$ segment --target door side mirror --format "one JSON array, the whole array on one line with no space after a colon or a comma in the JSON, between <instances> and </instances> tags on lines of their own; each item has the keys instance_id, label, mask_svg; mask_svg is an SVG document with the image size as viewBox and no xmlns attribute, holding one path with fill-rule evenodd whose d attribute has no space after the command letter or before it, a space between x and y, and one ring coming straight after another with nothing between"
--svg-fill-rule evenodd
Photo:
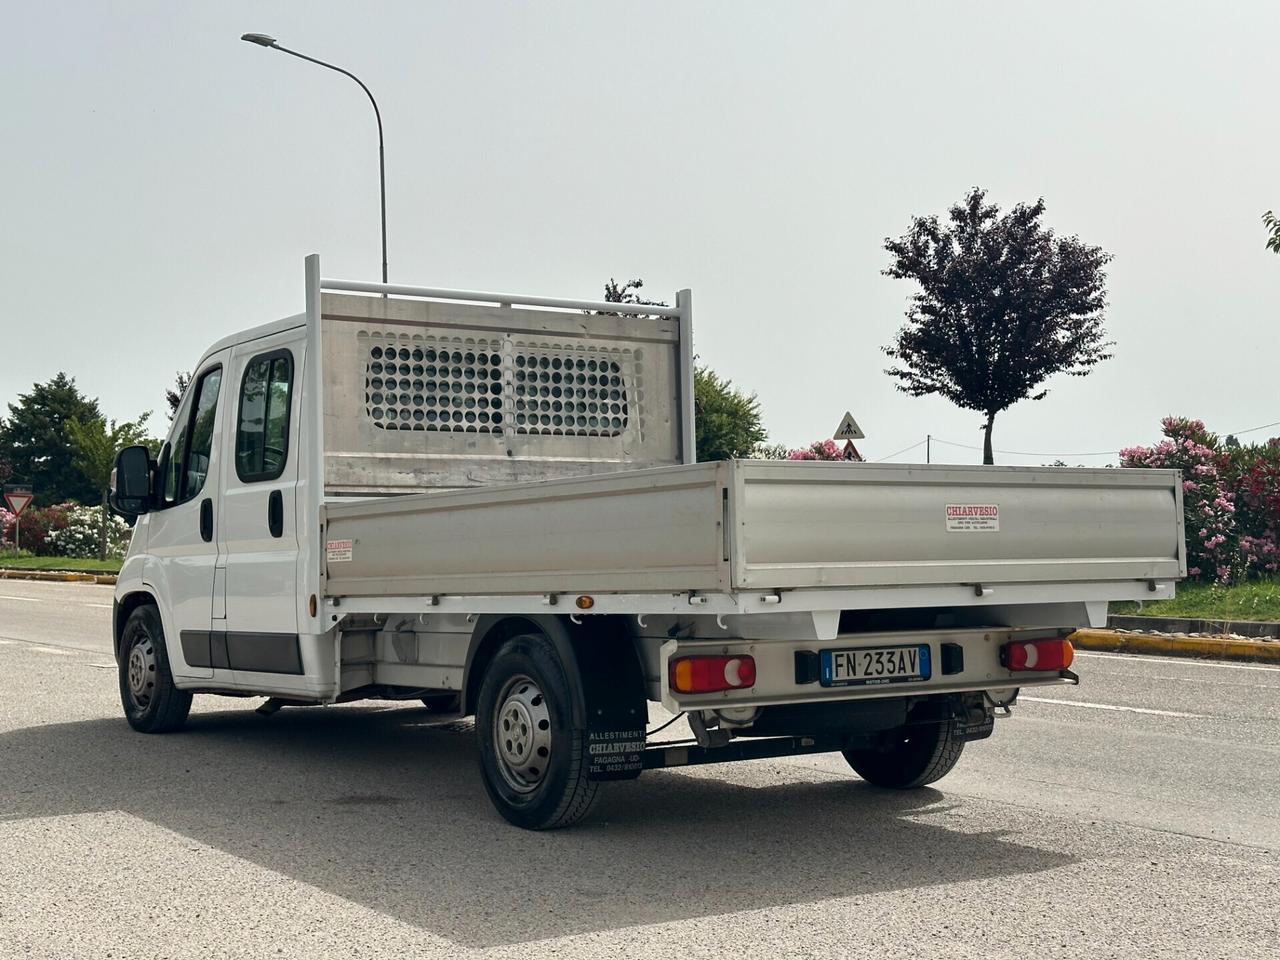
<instances>
[{"instance_id":1,"label":"door side mirror","mask_svg":"<svg viewBox=\"0 0 1280 960\"><path fill-rule=\"evenodd\" d=\"M135 517L149 512L152 501L152 463L147 446L135 445L120 450L116 457L115 466L112 472L109 502L116 511L126 516Z\"/></svg>"}]
</instances>

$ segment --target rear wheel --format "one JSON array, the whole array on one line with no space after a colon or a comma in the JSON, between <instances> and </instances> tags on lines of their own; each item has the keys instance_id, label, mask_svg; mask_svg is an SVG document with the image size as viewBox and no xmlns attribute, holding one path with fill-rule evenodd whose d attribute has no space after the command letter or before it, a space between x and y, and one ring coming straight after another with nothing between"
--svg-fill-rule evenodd
<instances>
[{"instance_id":1,"label":"rear wheel","mask_svg":"<svg viewBox=\"0 0 1280 960\"><path fill-rule=\"evenodd\" d=\"M903 726L883 734L881 743L873 748L843 750L843 755L854 771L865 780L877 786L898 789L917 788L937 781L952 769L962 753L964 742L956 737L951 722Z\"/></svg>"},{"instance_id":2,"label":"rear wheel","mask_svg":"<svg viewBox=\"0 0 1280 960\"><path fill-rule=\"evenodd\" d=\"M119 659L119 684L123 708L129 724L136 730L147 733L162 733L178 729L184 724L190 710L192 695L175 687L169 665L162 626L157 608L147 603L130 614L123 631Z\"/></svg>"},{"instance_id":3,"label":"rear wheel","mask_svg":"<svg viewBox=\"0 0 1280 960\"><path fill-rule=\"evenodd\" d=\"M586 816L595 802L599 785L587 778L588 757L586 731L574 725L571 687L552 641L537 633L512 637L502 645L487 668L479 693L476 714L479 759L486 789L497 810L511 823L527 829L541 830L569 826Z\"/></svg>"}]
</instances>

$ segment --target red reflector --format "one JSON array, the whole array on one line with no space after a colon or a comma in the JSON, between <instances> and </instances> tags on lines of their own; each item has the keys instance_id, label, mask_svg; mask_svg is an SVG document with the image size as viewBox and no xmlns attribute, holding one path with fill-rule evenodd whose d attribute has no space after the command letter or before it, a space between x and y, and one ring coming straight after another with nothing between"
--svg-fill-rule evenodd
<instances>
[{"instance_id":1,"label":"red reflector","mask_svg":"<svg viewBox=\"0 0 1280 960\"><path fill-rule=\"evenodd\" d=\"M733 656L708 656L699 655L681 657L671 660L669 667L669 679L671 688L680 693L706 693L753 687L756 680L756 669L753 657L745 655Z\"/></svg>"},{"instance_id":2,"label":"red reflector","mask_svg":"<svg viewBox=\"0 0 1280 960\"><path fill-rule=\"evenodd\" d=\"M1041 639L1037 640L1015 641L1004 645L1001 650L1001 661L1010 671L1056 671L1068 668L1073 661L1074 648L1068 639Z\"/></svg>"}]
</instances>

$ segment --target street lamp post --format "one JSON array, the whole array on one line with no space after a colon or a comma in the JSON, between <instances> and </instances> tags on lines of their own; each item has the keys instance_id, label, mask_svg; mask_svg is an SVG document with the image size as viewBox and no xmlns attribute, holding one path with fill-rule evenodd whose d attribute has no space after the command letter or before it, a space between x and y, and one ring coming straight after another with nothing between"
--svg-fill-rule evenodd
<instances>
[{"instance_id":1,"label":"street lamp post","mask_svg":"<svg viewBox=\"0 0 1280 960\"><path fill-rule=\"evenodd\" d=\"M264 34L246 33L240 38L245 41L276 50L335 71L347 76L358 84L368 97L374 110L378 133L380 194L382 270L382 281L385 285L388 281L386 215L385 164L383 129L379 108L369 88L354 74L340 67L281 46L275 39Z\"/></svg>"}]
</instances>

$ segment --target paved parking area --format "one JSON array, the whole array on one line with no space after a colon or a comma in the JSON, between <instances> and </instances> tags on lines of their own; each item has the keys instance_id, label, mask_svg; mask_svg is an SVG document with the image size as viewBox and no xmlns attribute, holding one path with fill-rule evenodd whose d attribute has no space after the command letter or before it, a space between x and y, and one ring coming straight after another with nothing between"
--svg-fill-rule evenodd
<instances>
[{"instance_id":1,"label":"paved parking area","mask_svg":"<svg viewBox=\"0 0 1280 960\"><path fill-rule=\"evenodd\" d=\"M591 820L571 830L536 835L513 829L491 811L477 776L472 734L467 724L437 724L420 708L384 705L286 709L267 720L251 712L258 702L200 696L186 731L156 738L134 734L121 718L109 645L110 589L102 586L0 582L0 957L690 957L1272 957L1280 949L1280 669L1082 654L1077 664L1084 684L1024 703L991 740L970 745L955 772L932 789L899 795L865 786L836 755L651 773L611 788Z\"/></svg>"}]
</instances>

